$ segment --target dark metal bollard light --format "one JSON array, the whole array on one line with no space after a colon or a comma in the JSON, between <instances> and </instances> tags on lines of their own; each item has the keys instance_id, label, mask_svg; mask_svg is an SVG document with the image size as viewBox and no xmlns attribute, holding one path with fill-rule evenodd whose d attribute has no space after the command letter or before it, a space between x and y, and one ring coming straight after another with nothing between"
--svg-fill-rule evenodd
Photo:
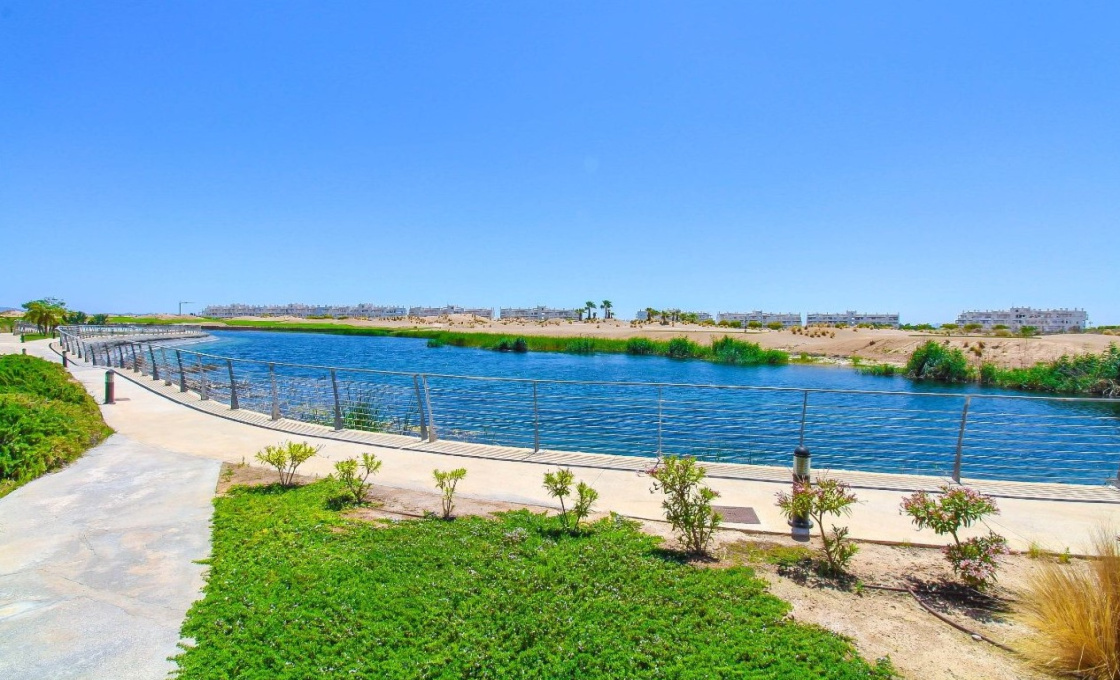
<instances>
[{"instance_id":1,"label":"dark metal bollard light","mask_svg":"<svg viewBox=\"0 0 1120 680\"><path fill-rule=\"evenodd\" d=\"M63 350L61 357L62 359L62 364L64 368L69 366L68 361L67 351Z\"/></svg>"},{"instance_id":2,"label":"dark metal bollard light","mask_svg":"<svg viewBox=\"0 0 1120 680\"><path fill-rule=\"evenodd\" d=\"M114 372L110 370L105 373L105 393L104 404L115 404L115 393Z\"/></svg>"},{"instance_id":3,"label":"dark metal bollard light","mask_svg":"<svg viewBox=\"0 0 1120 680\"><path fill-rule=\"evenodd\" d=\"M794 463L793 480L795 484L799 482L804 483L808 483L810 478L811 470L811 455L809 449L802 444L797 447L794 452ZM813 524L807 516L803 515L797 515L789 521L789 525L795 529L802 529L807 530L813 528Z\"/></svg>"}]
</instances>

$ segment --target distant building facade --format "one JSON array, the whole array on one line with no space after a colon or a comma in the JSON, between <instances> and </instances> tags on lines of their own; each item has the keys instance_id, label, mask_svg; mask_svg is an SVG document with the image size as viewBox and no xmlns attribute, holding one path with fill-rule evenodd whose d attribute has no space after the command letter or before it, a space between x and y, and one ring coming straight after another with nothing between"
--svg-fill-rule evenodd
<instances>
[{"instance_id":1,"label":"distant building facade","mask_svg":"<svg viewBox=\"0 0 1120 680\"><path fill-rule=\"evenodd\" d=\"M531 308L500 308L500 319L513 319L543 321L556 319L565 320L579 320L584 309L562 309L540 306Z\"/></svg>"},{"instance_id":2,"label":"distant building facade","mask_svg":"<svg viewBox=\"0 0 1120 680\"><path fill-rule=\"evenodd\" d=\"M709 312L696 311L666 310L665 311L675 315L678 319L686 316L695 316L698 322L710 321L713 317ZM635 319L638 321L649 321L647 310L643 309L635 313ZM654 316L659 318L659 314Z\"/></svg>"},{"instance_id":3,"label":"distant building facade","mask_svg":"<svg viewBox=\"0 0 1120 680\"><path fill-rule=\"evenodd\" d=\"M1088 323L1088 313L1081 309L1036 309L1028 307L1014 307L1004 310L964 311L957 318L957 325L980 324L984 331L992 330L996 325L1002 325L1015 332L1026 326L1035 327L1040 333L1055 333L1084 330Z\"/></svg>"},{"instance_id":4,"label":"distant building facade","mask_svg":"<svg viewBox=\"0 0 1120 680\"><path fill-rule=\"evenodd\" d=\"M749 312L720 312L717 317L719 322L739 322L746 325L753 321L758 322L765 326L774 323L779 323L785 328L800 326L802 322L801 313L776 313L757 311Z\"/></svg>"},{"instance_id":5,"label":"distant building facade","mask_svg":"<svg viewBox=\"0 0 1120 680\"><path fill-rule=\"evenodd\" d=\"M900 315L896 313L863 313L850 310L842 313L810 313L806 315L805 325L835 325L844 324L848 326L856 326L863 324L889 326L897 328L899 324Z\"/></svg>"},{"instance_id":6,"label":"distant building facade","mask_svg":"<svg viewBox=\"0 0 1120 680\"><path fill-rule=\"evenodd\" d=\"M468 315L488 319L493 319L494 313L493 308L465 308L453 305L448 305L441 307L428 307L416 306L409 308L408 315L415 317L435 317L457 315Z\"/></svg>"},{"instance_id":7,"label":"distant building facade","mask_svg":"<svg viewBox=\"0 0 1120 680\"><path fill-rule=\"evenodd\" d=\"M409 311L404 306L381 306L364 303L356 305L310 305L299 303L291 303L284 305L250 305L237 303L226 305L211 305L204 308L201 313L202 316L214 318L230 318L246 316L286 316L304 318L316 316L329 317L353 317L382 318L405 317Z\"/></svg>"}]
</instances>

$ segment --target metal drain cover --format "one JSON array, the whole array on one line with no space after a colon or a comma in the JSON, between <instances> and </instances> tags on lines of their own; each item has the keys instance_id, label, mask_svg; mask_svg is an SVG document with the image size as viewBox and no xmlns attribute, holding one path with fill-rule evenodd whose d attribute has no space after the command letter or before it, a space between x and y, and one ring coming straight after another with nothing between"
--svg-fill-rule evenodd
<instances>
[{"instance_id":1,"label":"metal drain cover","mask_svg":"<svg viewBox=\"0 0 1120 680\"><path fill-rule=\"evenodd\" d=\"M761 523L755 511L752 507L737 506L719 506L713 505L713 510L723 516L723 522L743 524L761 524Z\"/></svg>"}]
</instances>

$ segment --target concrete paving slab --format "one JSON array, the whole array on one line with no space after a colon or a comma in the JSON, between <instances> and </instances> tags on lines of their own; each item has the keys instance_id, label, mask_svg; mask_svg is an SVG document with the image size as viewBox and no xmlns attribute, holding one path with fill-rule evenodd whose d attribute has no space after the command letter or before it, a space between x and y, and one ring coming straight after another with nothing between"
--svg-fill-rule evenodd
<instances>
[{"instance_id":1,"label":"concrete paving slab","mask_svg":"<svg viewBox=\"0 0 1120 680\"><path fill-rule=\"evenodd\" d=\"M34 481L0 499L0 678L11 680L54 678L156 679L165 677L174 667L166 658L176 653L180 626L191 603L200 596L204 567L195 562L209 556L211 501L221 464L216 460L183 454L140 443L118 433L68 467Z\"/></svg>"}]
</instances>

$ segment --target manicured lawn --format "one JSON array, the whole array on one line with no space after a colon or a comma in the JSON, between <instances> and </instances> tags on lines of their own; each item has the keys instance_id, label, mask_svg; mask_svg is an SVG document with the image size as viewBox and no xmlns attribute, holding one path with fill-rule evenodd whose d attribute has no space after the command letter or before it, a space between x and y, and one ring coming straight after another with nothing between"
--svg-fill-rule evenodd
<instances>
[{"instance_id":1,"label":"manicured lawn","mask_svg":"<svg viewBox=\"0 0 1120 680\"><path fill-rule=\"evenodd\" d=\"M887 668L871 669L845 640L824 630L784 620L789 605L766 593L765 586L748 568L710 569L682 563L624 520L604 520L579 536L562 533L556 520L518 511L495 519L466 518L448 522L431 519L380 525L348 520L327 506L335 490L330 480L287 491L274 487L240 488L216 501L211 569L204 599L192 606L182 633L198 642L177 658L183 678L887 678Z\"/></svg>"}]
</instances>

